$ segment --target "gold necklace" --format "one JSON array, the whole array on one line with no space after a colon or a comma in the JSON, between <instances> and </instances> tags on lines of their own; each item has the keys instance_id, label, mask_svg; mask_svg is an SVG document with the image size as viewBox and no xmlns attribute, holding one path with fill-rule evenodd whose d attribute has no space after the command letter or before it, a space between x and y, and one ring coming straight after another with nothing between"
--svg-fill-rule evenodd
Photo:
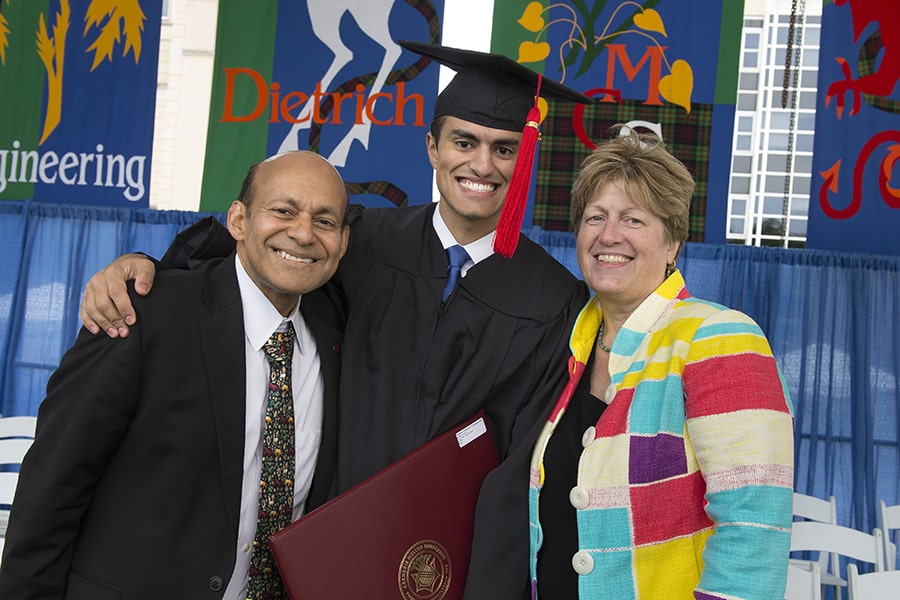
<instances>
[{"instance_id":1,"label":"gold necklace","mask_svg":"<svg viewBox=\"0 0 900 600\"><path fill-rule=\"evenodd\" d=\"M597 338L597 346L602 350L608 353L611 353L611 348L604 345L602 341L602 338L605 332L605 320L600 322L601 323Z\"/></svg>"}]
</instances>

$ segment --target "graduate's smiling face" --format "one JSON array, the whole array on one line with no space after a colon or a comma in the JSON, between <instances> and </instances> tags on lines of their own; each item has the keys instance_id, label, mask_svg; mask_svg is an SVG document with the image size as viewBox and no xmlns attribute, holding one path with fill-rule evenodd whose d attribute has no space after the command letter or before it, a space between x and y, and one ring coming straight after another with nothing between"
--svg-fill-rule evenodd
<instances>
[{"instance_id":1,"label":"graduate's smiling face","mask_svg":"<svg viewBox=\"0 0 900 600\"><path fill-rule=\"evenodd\" d=\"M459 243L469 243L489 233L496 228L500 213L507 194L521 138L521 133L486 127L451 116L445 116L440 128L440 139L435 139L432 133L428 133L426 140L430 161L436 172L436 180L441 199L439 209L443 218Z\"/></svg>"},{"instance_id":2,"label":"graduate's smiling face","mask_svg":"<svg viewBox=\"0 0 900 600\"><path fill-rule=\"evenodd\" d=\"M244 267L250 277L281 314L287 315L292 311L300 296L322 286L334 273L347 247L349 232L343 221L347 205L347 197L343 183L335 168L319 155L306 151L298 151L279 156L257 165L246 200L234 201L228 212L228 229L237 242L237 252Z\"/></svg>"}]
</instances>

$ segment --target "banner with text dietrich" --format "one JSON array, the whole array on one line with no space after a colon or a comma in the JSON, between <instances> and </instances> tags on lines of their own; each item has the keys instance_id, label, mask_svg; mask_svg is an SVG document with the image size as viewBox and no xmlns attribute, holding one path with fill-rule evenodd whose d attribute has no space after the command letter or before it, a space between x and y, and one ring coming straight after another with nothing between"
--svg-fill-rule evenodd
<instances>
[{"instance_id":1,"label":"banner with text dietrich","mask_svg":"<svg viewBox=\"0 0 900 600\"><path fill-rule=\"evenodd\" d=\"M157 0L0 0L0 199L147 208L148 204L162 4Z\"/></svg>"},{"instance_id":2,"label":"banner with text dietrich","mask_svg":"<svg viewBox=\"0 0 900 600\"><path fill-rule=\"evenodd\" d=\"M593 2L516 0L495 0L491 48L601 101L585 108L565 103L552 102L543 125L536 177L533 223L546 229L569 230L569 191L579 165L599 139L609 135L610 126L621 123L660 135L693 175L697 183L691 209L689 240L724 244L725 225L744 2L731 0L597 0Z\"/></svg>"},{"instance_id":3,"label":"banner with text dietrich","mask_svg":"<svg viewBox=\"0 0 900 600\"><path fill-rule=\"evenodd\" d=\"M807 245L811 248L900 255L900 87L900 19L895 0L844 1L827 2L823 8L818 77L818 89Z\"/></svg>"},{"instance_id":4,"label":"banner with text dietrich","mask_svg":"<svg viewBox=\"0 0 900 600\"><path fill-rule=\"evenodd\" d=\"M371 206L399 206L432 201L432 171L424 145L438 85L438 68L423 69L431 62L401 48L395 40L402 39L439 43L444 0L261 0L250 4L244 0L220 0L210 116L200 210L223 211L233 202L249 165L279 152L306 148L318 152L338 168L356 202Z\"/></svg>"}]
</instances>

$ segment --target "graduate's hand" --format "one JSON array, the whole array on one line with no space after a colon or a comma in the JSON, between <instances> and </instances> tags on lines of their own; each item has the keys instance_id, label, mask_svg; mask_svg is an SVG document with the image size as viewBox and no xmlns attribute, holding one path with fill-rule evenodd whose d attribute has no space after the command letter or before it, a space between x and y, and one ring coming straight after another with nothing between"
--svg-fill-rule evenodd
<instances>
[{"instance_id":1,"label":"graduate's hand","mask_svg":"<svg viewBox=\"0 0 900 600\"><path fill-rule=\"evenodd\" d=\"M135 279L135 291L142 296L148 294L153 284L156 269L154 263L142 254L126 254L118 258L93 276L87 283L80 309L80 314L83 324L91 333L98 334L102 328L110 338L127 337L129 330L129 325L133 325L136 321L135 311L127 292L126 281Z\"/></svg>"}]
</instances>

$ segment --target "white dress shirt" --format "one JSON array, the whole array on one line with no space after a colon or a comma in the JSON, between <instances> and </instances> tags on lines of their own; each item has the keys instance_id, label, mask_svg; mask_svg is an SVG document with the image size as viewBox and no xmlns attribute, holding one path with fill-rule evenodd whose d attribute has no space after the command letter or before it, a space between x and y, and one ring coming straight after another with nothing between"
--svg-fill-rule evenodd
<instances>
[{"instance_id":1,"label":"white dress shirt","mask_svg":"<svg viewBox=\"0 0 900 600\"><path fill-rule=\"evenodd\" d=\"M224 600L242 600L246 598L249 569L254 538L256 531L264 418L267 405L267 391L269 379L269 366L263 347L273 332L286 329L288 320L293 322L296 334L292 363L292 390L294 398L295 464L293 521L302 515L311 485L318 451L321 440L323 419L324 383L315 341L299 310L299 302L289 317L282 316L250 278L240 261L236 256L236 269L242 302L245 331L246 382L246 408L242 487L236 563L224 596Z\"/></svg>"},{"instance_id":2,"label":"white dress shirt","mask_svg":"<svg viewBox=\"0 0 900 600\"><path fill-rule=\"evenodd\" d=\"M446 224L440 214L439 205L434 210L432 222L434 229L440 240L445 250L454 245L462 245L466 251L470 258L467 262L462 265L460 276L465 277L469 269L476 264L494 254L493 245L496 230L468 244L463 245L456 240Z\"/></svg>"}]
</instances>

